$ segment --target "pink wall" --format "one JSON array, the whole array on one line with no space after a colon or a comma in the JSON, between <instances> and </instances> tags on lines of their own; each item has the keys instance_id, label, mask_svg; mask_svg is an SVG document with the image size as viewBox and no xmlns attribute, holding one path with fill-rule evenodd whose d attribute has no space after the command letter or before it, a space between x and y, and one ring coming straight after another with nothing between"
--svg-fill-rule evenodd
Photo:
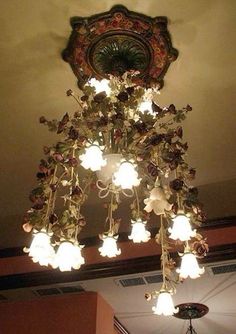
<instances>
[{"instance_id":1,"label":"pink wall","mask_svg":"<svg viewBox=\"0 0 236 334\"><path fill-rule=\"evenodd\" d=\"M111 334L114 330L113 311L103 298L95 292L87 292L78 294L48 297L43 297L35 300L14 302L2 302L0 305L0 333L3 334Z\"/></svg>"}]
</instances>

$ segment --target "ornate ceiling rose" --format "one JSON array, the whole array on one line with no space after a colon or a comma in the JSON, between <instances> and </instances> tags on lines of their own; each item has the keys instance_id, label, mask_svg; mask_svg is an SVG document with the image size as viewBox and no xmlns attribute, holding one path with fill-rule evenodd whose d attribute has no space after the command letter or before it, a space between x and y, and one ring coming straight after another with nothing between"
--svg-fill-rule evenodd
<instances>
[{"instance_id":1,"label":"ornate ceiling rose","mask_svg":"<svg viewBox=\"0 0 236 334\"><path fill-rule=\"evenodd\" d=\"M127 71L134 70L140 73L136 79L138 84L147 87L155 85L163 86L163 78L171 62L175 60L178 54L177 50L172 47L170 36L167 30L167 17L157 17L153 18L130 11L123 6L118 5L113 7L110 11L86 18L79 17L75 17L71 19L72 32L67 47L63 52L63 59L69 63L78 80L78 85L81 89L87 81L92 77L99 79L106 78L109 74L116 75L121 75Z\"/></svg>"},{"instance_id":2,"label":"ornate ceiling rose","mask_svg":"<svg viewBox=\"0 0 236 334\"><path fill-rule=\"evenodd\" d=\"M209 308L206 305L198 303L184 303L176 306L179 310L178 313L176 313L173 315L177 318L184 319L182 320L196 319L200 318L204 316L209 312Z\"/></svg>"}]
</instances>

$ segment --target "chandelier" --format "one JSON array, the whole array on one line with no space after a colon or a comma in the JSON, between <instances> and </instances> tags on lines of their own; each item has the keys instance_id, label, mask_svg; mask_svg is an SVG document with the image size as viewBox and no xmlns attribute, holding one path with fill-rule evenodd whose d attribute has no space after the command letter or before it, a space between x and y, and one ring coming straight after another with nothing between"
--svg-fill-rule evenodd
<instances>
[{"instance_id":1,"label":"chandelier","mask_svg":"<svg viewBox=\"0 0 236 334\"><path fill-rule=\"evenodd\" d=\"M77 94L71 90L67 90L67 96L73 98L78 105L78 110L73 114L66 113L60 120L49 120L42 116L39 121L60 137L56 145L44 147L44 157L40 162L37 175L38 185L30 193L31 208L25 213L23 228L27 233L32 233L33 239L30 247L25 249L34 262L64 271L80 268L86 261L83 256L83 247L80 243L80 231L86 227L86 218L83 213L83 206L88 200L90 191L96 191L101 204L105 200L107 208L106 229L100 234L101 244L98 250L102 257L114 258L122 254L118 244L120 220L119 215L120 202L132 198L130 209L130 240L135 243L148 242L151 237L148 227L150 216L155 216L159 230L154 239L160 245L163 280L161 290L146 294L146 300L157 299L156 306L152 308L155 314L171 315L178 311L174 306L172 296L176 291L176 284L188 277L195 279L204 273L204 268L199 267L197 259L206 255L208 248L206 241L196 229L204 219L201 202L199 204L197 188L190 185L195 176L195 169L189 166L185 159L188 146L183 140L183 132L181 123L192 109L189 105L180 109L172 105L161 107L158 103L159 90L163 85L164 74L176 54L171 46L164 18L151 19L143 15L131 12L121 6L116 6L110 12L87 19L76 18L72 23L73 30L68 46L63 55L71 65L77 77L81 91ZM182 250L180 267L175 270L175 261L170 257L174 249ZM107 35L107 28L110 24L114 29ZM145 54L149 48L155 51ZM154 47L158 41L159 48Z\"/></svg>"}]
</instances>

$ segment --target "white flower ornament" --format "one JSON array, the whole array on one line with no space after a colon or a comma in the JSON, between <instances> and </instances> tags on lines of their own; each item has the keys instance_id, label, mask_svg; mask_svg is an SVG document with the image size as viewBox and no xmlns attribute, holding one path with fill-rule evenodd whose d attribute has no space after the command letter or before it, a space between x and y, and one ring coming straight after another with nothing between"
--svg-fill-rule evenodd
<instances>
[{"instance_id":1,"label":"white flower ornament","mask_svg":"<svg viewBox=\"0 0 236 334\"><path fill-rule=\"evenodd\" d=\"M151 190L149 198L145 199L144 202L145 206L144 210L149 213L153 210L156 215L160 215L165 213L165 211L169 211L170 210L172 206L167 200L166 195L164 191L161 187L156 187Z\"/></svg>"}]
</instances>

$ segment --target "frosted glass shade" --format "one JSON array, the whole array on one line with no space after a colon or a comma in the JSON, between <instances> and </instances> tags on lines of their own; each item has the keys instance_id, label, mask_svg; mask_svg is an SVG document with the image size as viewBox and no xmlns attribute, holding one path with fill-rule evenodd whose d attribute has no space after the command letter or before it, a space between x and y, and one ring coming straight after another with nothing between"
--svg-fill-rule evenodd
<instances>
[{"instance_id":1,"label":"frosted glass shade","mask_svg":"<svg viewBox=\"0 0 236 334\"><path fill-rule=\"evenodd\" d=\"M129 161L125 161L121 163L117 171L117 172L114 173L113 182L116 186L120 186L123 189L132 189L133 186L139 186L141 179L138 178L138 174L133 163Z\"/></svg>"},{"instance_id":2,"label":"frosted glass shade","mask_svg":"<svg viewBox=\"0 0 236 334\"><path fill-rule=\"evenodd\" d=\"M181 279L185 279L188 277L195 279L199 277L203 274L205 270L203 266L203 268L200 268L199 266L195 255L190 252L186 252L182 257L181 264L180 268L176 270L179 275Z\"/></svg>"},{"instance_id":3,"label":"frosted glass shade","mask_svg":"<svg viewBox=\"0 0 236 334\"><path fill-rule=\"evenodd\" d=\"M109 96L111 92L111 89L109 85L109 81L107 79L97 80L94 78L93 78L88 81L89 85L95 88L96 94L103 92L105 92L107 96Z\"/></svg>"},{"instance_id":4,"label":"frosted glass shade","mask_svg":"<svg viewBox=\"0 0 236 334\"><path fill-rule=\"evenodd\" d=\"M53 248L50 242L50 236L45 232L40 232L34 233L33 240L29 249L29 256L32 257L33 262L39 262L39 264L43 266L47 266L53 260L55 253Z\"/></svg>"},{"instance_id":5,"label":"frosted glass shade","mask_svg":"<svg viewBox=\"0 0 236 334\"><path fill-rule=\"evenodd\" d=\"M79 156L79 158L81 161L81 165L86 169L91 169L92 171L96 171L101 169L101 168L107 164L106 159L103 158L103 153L101 149L98 145L94 144L91 145L85 149L85 153Z\"/></svg>"},{"instance_id":6,"label":"frosted glass shade","mask_svg":"<svg viewBox=\"0 0 236 334\"><path fill-rule=\"evenodd\" d=\"M79 269L81 265L85 263L84 259L81 254L81 250L84 246L74 244L71 242L67 241L63 241L59 246L58 250L56 254L54 263L52 264L54 268L55 268L59 267L60 271L71 271L73 267L73 269Z\"/></svg>"},{"instance_id":7,"label":"frosted glass shade","mask_svg":"<svg viewBox=\"0 0 236 334\"><path fill-rule=\"evenodd\" d=\"M130 240L133 240L134 243L138 243L145 242L149 241L150 237L150 232L146 230L146 221L141 221L143 220L139 219L135 221L132 220L132 229L131 234L129 237Z\"/></svg>"},{"instance_id":8,"label":"frosted glass shade","mask_svg":"<svg viewBox=\"0 0 236 334\"><path fill-rule=\"evenodd\" d=\"M103 236L103 243L102 247L99 248L100 255L104 257L110 257L108 258L116 257L116 256L121 254L121 250L117 248L117 238L113 236Z\"/></svg>"},{"instance_id":9,"label":"frosted glass shade","mask_svg":"<svg viewBox=\"0 0 236 334\"><path fill-rule=\"evenodd\" d=\"M100 170L96 172L98 180L102 181L103 184L106 185L112 182L113 177L114 173L118 170L120 163L122 159L122 155L120 154L107 154L105 155L104 156L104 160L105 158L107 162L105 166L103 166Z\"/></svg>"},{"instance_id":10,"label":"frosted glass shade","mask_svg":"<svg viewBox=\"0 0 236 334\"><path fill-rule=\"evenodd\" d=\"M157 299L156 306L155 305L152 309L154 312L154 314L168 316L174 315L173 314L178 312L178 309L174 307L174 306L171 294L170 292L163 290L165 291L160 291L159 295Z\"/></svg>"},{"instance_id":11,"label":"frosted glass shade","mask_svg":"<svg viewBox=\"0 0 236 334\"><path fill-rule=\"evenodd\" d=\"M191 225L187 216L182 214L180 214L173 218L173 227L168 229L169 233L171 233L169 237L174 240L180 239L178 240L185 241L190 240L191 237L195 237L196 233L196 230L192 230Z\"/></svg>"}]
</instances>

